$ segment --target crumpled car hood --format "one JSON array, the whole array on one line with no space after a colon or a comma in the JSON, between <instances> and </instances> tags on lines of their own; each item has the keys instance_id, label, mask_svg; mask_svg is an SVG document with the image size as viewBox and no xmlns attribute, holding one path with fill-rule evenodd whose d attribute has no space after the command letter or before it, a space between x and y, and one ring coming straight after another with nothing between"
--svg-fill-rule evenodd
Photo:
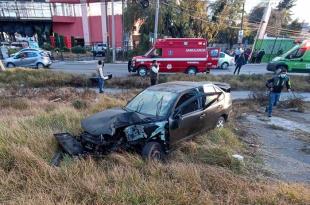
<instances>
[{"instance_id":1,"label":"crumpled car hood","mask_svg":"<svg viewBox=\"0 0 310 205\"><path fill-rule=\"evenodd\" d=\"M116 129L136 124L146 123L159 121L160 119L156 117L149 117L145 115L140 114L136 112L129 112L121 108L112 108L114 109L109 109L95 114L82 120L81 125L84 131L88 132L89 134L97 136L102 135L109 135L113 136L115 133Z\"/></svg>"}]
</instances>

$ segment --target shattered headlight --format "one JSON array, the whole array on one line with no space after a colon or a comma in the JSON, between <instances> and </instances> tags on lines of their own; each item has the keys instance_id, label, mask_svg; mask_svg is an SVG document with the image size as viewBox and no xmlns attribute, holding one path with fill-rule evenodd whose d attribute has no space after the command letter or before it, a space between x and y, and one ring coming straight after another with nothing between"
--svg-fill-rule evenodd
<instances>
[{"instance_id":1,"label":"shattered headlight","mask_svg":"<svg viewBox=\"0 0 310 205\"><path fill-rule=\"evenodd\" d=\"M140 125L132 125L134 126L130 126L124 129L124 131L128 141L134 141L140 139L147 138L147 135L144 130L144 126Z\"/></svg>"}]
</instances>

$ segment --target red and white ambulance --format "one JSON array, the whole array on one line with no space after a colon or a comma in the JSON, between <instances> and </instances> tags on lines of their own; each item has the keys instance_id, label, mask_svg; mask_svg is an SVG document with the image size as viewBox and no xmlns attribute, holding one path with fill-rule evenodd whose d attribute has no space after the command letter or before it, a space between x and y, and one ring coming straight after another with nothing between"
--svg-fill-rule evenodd
<instances>
[{"instance_id":1,"label":"red and white ambulance","mask_svg":"<svg viewBox=\"0 0 310 205\"><path fill-rule=\"evenodd\" d=\"M202 38L167 38L165 39L158 39L155 44L145 55L141 56L135 56L128 64L128 72L137 72L139 76L146 76L151 67L152 61L157 60L159 67L160 72L170 72L175 73L179 72L191 74L195 74L201 72L209 72L211 68L216 68L217 66L220 53L220 48L207 48L207 40Z\"/></svg>"}]
</instances>

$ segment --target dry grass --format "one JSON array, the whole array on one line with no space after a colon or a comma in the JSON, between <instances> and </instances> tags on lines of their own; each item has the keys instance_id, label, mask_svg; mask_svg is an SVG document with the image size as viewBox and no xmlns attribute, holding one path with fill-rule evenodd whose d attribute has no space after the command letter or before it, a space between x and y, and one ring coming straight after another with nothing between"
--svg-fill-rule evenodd
<instances>
[{"instance_id":1,"label":"dry grass","mask_svg":"<svg viewBox=\"0 0 310 205\"><path fill-rule=\"evenodd\" d=\"M93 86L93 82L85 75L75 75L47 70L37 70L16 68L18 69L11 69L0 73L0 87L51 87L60 87L64 86L83 87ZM230 84L233 90L244 90L261 91L266 89L265 86L266 81L271 78L271 75L242 75L238 76L226 75L221 75L217 76L211 75L203 75L191 76L184 74L172 74L170 75L160 75L159 82L161 83L173 81L208 81L225 82ZM105 83L108 87L129 88L145 88L149 86L150 82L149 78L144 78L136 76L129 76L131 77L117 78L113 78ZM302 92L300 91L309 92L310 90L310 76L291 76L292 87L295 91Z\"/></svg>"},{"instance_id":2,"label":"dry grass","mask_svg":"<svg viewBox=\"0 0 310 205\"><path fill-rule=\"evenodd\" d=\"M124 96L99 96L90 92L73 92L69 94L65 90L54 89L39 98L30 91L29 98L25 97L28 103L27 109L17 109L11 106L5 108L1 107L1 112L10 114L1 117L0 126L0 204L7 204L164 204L310 204L310 186L299 184L289 184L278 182L257 181L254 176L248 175L246 166L235 161L231 158L232 154L243 153L245 147L239 140L232 127L213 131L202 135L191 141L185 142L172 152L167 162L145 162L138 155L131 153L114 153L101 160L88 159L80 160L65 159L60 168L49 167L49 162L56 148L56 143L52 135L54 132L67 131L77 134L81 131L80 120L85 116L98 111L117 106L123 106L131 94ZM76 99L87 103L87 107L78 110L74 105ZM51 96L63 99L56 102L50 102ZM20 98L14 98L12 102Z\"/></svg>"}]
</instances>

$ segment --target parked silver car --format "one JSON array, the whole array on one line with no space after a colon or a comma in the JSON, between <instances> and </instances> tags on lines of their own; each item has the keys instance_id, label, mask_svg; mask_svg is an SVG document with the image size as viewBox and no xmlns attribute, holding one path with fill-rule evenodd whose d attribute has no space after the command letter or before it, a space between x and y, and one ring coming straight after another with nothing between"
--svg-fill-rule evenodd
<instances>
[{"instance_id":1,"label":"parked silver car","mask_svg":"<svg viewBox=\"0 0 310 205\"><path fill-rule=\"evenodd\" d=\"M51 59L52 55L51 51L47 51L40 48L24 48L22 49L17 52L13 54L11 54L11 58L12 57L23 52L29 51L38 52L43 52L47 54Z\"/></svg>"},{"instance_id":2,"label":"parked silver car","mask_svg":"<svg viewBox=\"0 0 310 205\"><path fill-rule=\"evenodd\" d=\"M40 69L41 68L45 68L49 67L52 63L49 56L44 52L40 51L23 51L25 52L20 52L17 54L11 57L5 59L4 62L5 66L9 68L16 67L32 67Z\"/></svg>"}]
</instances>

